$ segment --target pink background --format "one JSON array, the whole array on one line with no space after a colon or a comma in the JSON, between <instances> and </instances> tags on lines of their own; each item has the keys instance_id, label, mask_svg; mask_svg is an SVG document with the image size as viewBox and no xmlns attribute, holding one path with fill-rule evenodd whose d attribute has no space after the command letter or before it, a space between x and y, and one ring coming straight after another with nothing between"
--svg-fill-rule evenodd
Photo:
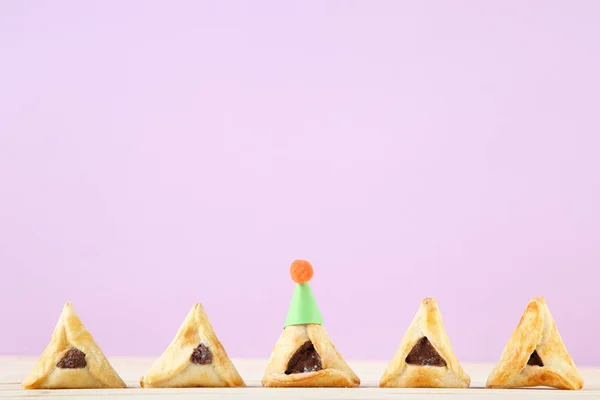
<instances>
[{"instance_id":1,"label":"pink background","mask_svg":"<svg viewBox=\"0 0 600 400\"><path fill-rule=\"evenodd\" d=\"M346 358L391 358L422 297L437 297L458 358L465 361L496 361L531 296L545 295L573 358L580 364L600 364L598 267L600 262L600 1L411 1L211 1L72 1L0 1L0 353L38 355L47 343L64 301L71 300L94 337L109 355L156 356L166 347L194 301L203 302L227 351L235 357L267 357L281 331L293 289L287 268L294 258L308 258L316 268L313 286L330 335Z\"/></svg>"}]
</instances>

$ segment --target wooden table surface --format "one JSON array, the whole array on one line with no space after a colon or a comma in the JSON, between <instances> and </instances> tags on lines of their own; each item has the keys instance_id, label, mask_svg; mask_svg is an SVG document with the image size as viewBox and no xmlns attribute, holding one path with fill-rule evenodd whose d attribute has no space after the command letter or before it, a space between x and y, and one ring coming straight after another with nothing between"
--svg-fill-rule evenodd
<instances>
[{"instance_id":1,"label":"wooden table surface","mask_svg":"<svg viewBox=\"0 0 600 400\"><path fill-rule=\"evenodd\" d=\"M30 357L0 357L0 399L9 398L41 398L71 400L87 398L98 400L135 399L148 398L155 400L187 398L210 399L225 399L229 398L257 400L280 399L395 399L451 399L466 398L475 400L480 398L501 399L533 399L577 398L600 399L600 368L591 368L581 367L580 371L585 381L583 391L562 391L551 389L526 389L496 390L484 389L486 379L493 365L463 363L463 368L471 377L471 389L382 389L377 387L380 378L386 366L386 362L366 361L348 361L351 367L361 379L361 387L352 389L326 389L312 388L296 389L260 388L260 382L267 360L232 359L248 387L244 388L212 389L206 388L180 389L140 389L138 380L148 369L154 360L150 358L110 358L110 362L128 385L129 389L79 390L22 390L20 383L38 359Z\"/></svg>"}]
</instances>

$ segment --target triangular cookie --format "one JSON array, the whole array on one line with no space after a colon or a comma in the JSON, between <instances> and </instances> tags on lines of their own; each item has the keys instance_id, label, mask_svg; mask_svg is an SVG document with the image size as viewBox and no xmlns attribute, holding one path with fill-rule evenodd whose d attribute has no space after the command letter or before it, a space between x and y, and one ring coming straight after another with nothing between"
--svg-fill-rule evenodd
<instances>
[{"instance_id":1,"label":"triangular cookie","mask_svg":"<svg viewBox=\"0 0 600 400\"><path fill-rule=\"evenodd\" d=\"M261 384L266 387L354 387L359 386L360 380L349 367L330 339L322 325L317 324L288 325L279 338L273 350L269 363Z\"/></svg>"},{"instance_id":2,"label":"triangular cookie","mask_svg":"<svg viewBox=\"0 0 600 400\"><path fill-rule=\"evenodd\" d=\"M156 361L146 375L141 378L140 385L147 388L164 387L236 387L245 386L244 382L218 339L208 318L201 304L197 303L191 309L172 342Z\"/></svg>"},{"instance_id":3,"label":"triangular cookie","mask_svg":"<svg viewBox=\"0 0 600 400\"><path fill-rule=\"evenodd\" d=\"M380 387L412 387L435 388L467 388L470 384L470 378L463 370L455 355L444 326L436 300L431 298L427 298L422 301L419 309L403 338L395 355L381 378Z\"/></svg>"},{"instance_id":4,"label":"triangular cookie","mask_svg":"<svg viewBox=\"0 0 600 400\"><path fill-rule=\"evenodd\" d=\"M536 297L530 301L517 327L505 347L499 362L488 378L486 387L493 388L509 388L539 386L548 386L560 389L580 390L583 386L583 381L573 361L567 351L543 297Z\"/></svg>"},{"instance_id":5,"label":"triangular cookie","mask_svg":"<svg viewBox=\"0 0 600 400\"><path fill-rule=\"evenodd\" d=\"M127 386L112 367L77 315L71 303L66 303L60 316L49 344L44 351L36 365L22 384L25 389L59 389L82 388L123 388Z\"/></svg>"}]
</instances>

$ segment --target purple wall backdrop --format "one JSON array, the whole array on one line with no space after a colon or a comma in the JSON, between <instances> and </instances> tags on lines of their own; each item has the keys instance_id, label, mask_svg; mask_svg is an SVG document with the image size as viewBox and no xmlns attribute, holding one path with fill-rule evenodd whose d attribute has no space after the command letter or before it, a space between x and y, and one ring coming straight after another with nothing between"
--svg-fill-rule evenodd
<instances>
[{"instance_id":1,"label":"purple wall backdrop","mask_svg":"<svg viewBox=\"0 0 600 400\"><path fill-rule=\"evenodd\" d=\"M294 258L308 258L316 268L313 286L332 338L346 358L391 358L422 297L437 296L459 360L495 361L532 295L545 295L572 356L579 364L600 364L599 333L600 173L600 1L479 2L319 1L178 2L128 1L0 1L0 354L39 354L47 343L63 302L72 300L89 329L109 355L157 355L165 348L194 301L203 302L223 343L233 357L267 357L282 328L293 287L287 268Z\"/></svg>"}]
</instances>

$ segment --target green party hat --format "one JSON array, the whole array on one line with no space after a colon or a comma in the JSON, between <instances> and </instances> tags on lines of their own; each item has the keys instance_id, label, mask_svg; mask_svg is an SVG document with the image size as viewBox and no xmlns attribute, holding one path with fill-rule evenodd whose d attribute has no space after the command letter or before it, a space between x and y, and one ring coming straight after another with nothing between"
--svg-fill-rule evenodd
<instances>
[{"instance_id":1,"label":"green party hat","mask_svg":"<svg viewBox=\"0 0 600 400\"><path fill-rule=\"evenodd\" d=\"M312 266L307 261L301 260L295 260L290 269L293 280L297 282L287 316L285 323L285 327L292 325L313 324L323 324L323 319L318 307L312 291L308 282L311 278L313 274Z\"/></svg>"}]
</instances>

